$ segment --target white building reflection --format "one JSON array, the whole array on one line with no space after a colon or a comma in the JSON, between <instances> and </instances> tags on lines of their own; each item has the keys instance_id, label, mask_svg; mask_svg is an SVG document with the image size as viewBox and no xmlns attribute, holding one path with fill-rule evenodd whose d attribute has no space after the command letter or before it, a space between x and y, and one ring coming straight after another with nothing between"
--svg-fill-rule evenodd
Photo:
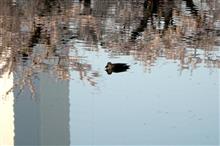
<instances>
[{"instance_id":1,"label":"white building reflection","mask_svg":"<svg viewBox=\"0 0 220 146\"><path fill-rule=\"evenodd\" d=\"M13 145L14 143L14 109L13 111L14 100L13 93L9 91L12 88L13 84L13 74L9 74L9 72L5 72L0 78L0 120L0 145Z\"/></svg>"}]
</instances>

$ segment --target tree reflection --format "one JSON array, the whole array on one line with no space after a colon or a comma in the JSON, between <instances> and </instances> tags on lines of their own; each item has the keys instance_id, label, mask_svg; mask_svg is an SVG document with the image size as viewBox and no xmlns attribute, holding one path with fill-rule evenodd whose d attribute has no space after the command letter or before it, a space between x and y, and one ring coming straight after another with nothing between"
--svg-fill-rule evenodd
<instances>
[{"instance_id":1,"label":"tree reflection","mask_svg":"<svg viewBox=\"0 0 220 146\"><path fill-rule=\"evenodd\" d=\"M220 67L220 61L217 55L219 44L219 14L220 10L218 1L210 1L206 0L195 4L193 0L143 0L129 1L121 0L117 1L99 0L82 0L76 1L66 0L62 1L56 0L41 0L17 1L14 3L2 0L0 7L0 54L1 58L0 75L7 71L12 72L16 70L20 72L16 85L22 86L28 83L34 93L34 88L32 84L33 76L37 73L50 70L53 74L62 79L69 79L69 68L79 73L81 80L85 80L93 86L97 85L95 79L99 76L97 71L93 70L92 65L85 61L82 64L82 57L78 55L69 56L69 50L75 50L77 53L77 48L74 48L74 42L70 43L73 40L83 40L95 51L99 51L98 45L110 49L112 53L131 55L137 60L143 63L145 67L150 68L160 58L164 58L178 62L180 66L180 70L187 69L194 69L201 64L206 64L206 67Z\"/></svg>"}]
</instances>

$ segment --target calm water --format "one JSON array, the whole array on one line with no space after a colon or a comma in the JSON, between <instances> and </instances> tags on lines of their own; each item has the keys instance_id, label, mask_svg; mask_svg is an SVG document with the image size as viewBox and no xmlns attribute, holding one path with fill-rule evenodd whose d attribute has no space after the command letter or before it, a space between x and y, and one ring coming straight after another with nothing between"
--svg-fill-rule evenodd
<instances>
[{"instance_id":1,"label":"calm water","mask_svg":"<svg viewBox=\"0 0 220 146\"><path fill-rule=\"evenodd\" d=\"M220 87L219 83L220 59L220 0L108 0L1 0L0 5L0 134L0 145L165 145L219 145L219 93ZM110 70L111 74L106 73L105 68L107 62L118 63L124 63L130 66L126 71L116 73L114 68Z\"/></svg>"}]
</instances>

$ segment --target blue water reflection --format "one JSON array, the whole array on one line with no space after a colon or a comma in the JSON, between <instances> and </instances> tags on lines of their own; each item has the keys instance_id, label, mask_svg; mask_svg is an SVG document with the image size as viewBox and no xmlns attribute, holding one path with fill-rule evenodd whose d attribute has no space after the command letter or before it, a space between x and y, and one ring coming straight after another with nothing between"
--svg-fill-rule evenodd
<instances>
[{"instance_id":1,"label":"blue water reflection","mask_svg":"<svg viewBox=\"0 0 220 146\"><path fill-rule=\"evenodd\" d=\"M86 144L103 145L108 144L113 145L117 144L124 145L143 145L147 144L158 145L191 145L189 144L198 145L206 144L217 145L219 136L219 118L219 74L218 70L211 71L205 68L200 68L192 72L188 70L179 70L178 63L161 59L160 58L150 70L144 70L141 64L137 63L131 56L119 56L116 58L111 58L103 51L93 55L88 51L77 52L83 53L91 63L94 69L99 70L100 74L97 87L87 87L84 83L75 81L70 81L70 109L71 113L70 117L71 131L71 144ZM113 62L124 61L131 65L131 69L120 74L113 74L110 76L106 74L103 67L109 59ZM71 77L76 77L74 72L71 72Z\"/></svg>"}]
</instances>

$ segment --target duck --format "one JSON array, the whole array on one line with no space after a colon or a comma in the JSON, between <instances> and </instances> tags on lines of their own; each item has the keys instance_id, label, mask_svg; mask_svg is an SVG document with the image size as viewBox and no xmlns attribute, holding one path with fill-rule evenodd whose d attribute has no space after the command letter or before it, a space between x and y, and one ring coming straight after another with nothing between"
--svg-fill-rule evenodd
<instances>
[{"instance_id":1,"label":"duck","mask_svg":"<svg viewBox=\"0 0 220 146\"><path fill-rule=\"evenodd\" d=\"M113 73L113 72L116 73L128 71L127 70L131 67L125 63L114 63L108 62L106 66L105 65L105 70L109 75Z\"/></svg>"}]
</instances>

